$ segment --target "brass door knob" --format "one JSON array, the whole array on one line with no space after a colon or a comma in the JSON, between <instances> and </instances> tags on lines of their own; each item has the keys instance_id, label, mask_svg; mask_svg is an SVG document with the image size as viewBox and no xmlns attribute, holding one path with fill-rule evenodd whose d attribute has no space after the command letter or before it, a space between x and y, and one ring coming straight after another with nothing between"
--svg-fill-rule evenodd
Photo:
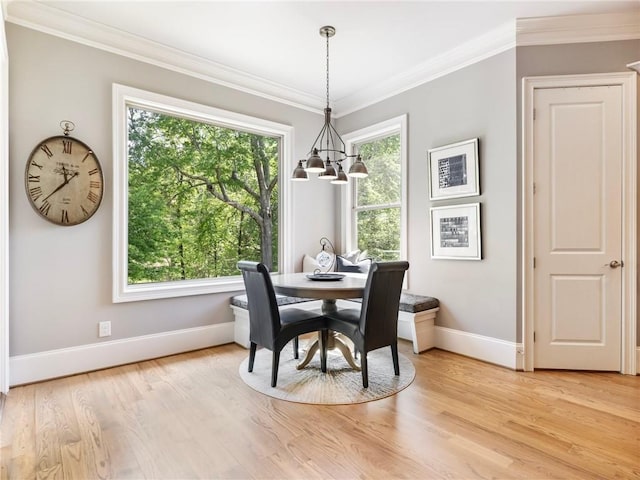
<instances>
[{"instance_id":1,"label":"brass door knob","mask_svg":"<svg viewBox=\"0 0 640 480\"><path fill-rule=\"evenodd\" d=\"M623 263L616 260L612 260L608 265L609 267L614 269L623 266Z\"/></svg>"}]
</instances>

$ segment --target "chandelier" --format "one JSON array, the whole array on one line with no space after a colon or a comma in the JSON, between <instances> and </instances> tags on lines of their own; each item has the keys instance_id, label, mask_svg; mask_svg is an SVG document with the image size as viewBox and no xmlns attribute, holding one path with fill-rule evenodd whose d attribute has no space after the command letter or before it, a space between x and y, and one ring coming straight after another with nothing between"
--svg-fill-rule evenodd
<instances>
[{"instance_id":1,"label":"chandelier","mask_svg":"<svg viewBox=\"0 0 640 480\"><path fill-rule=\"evenodd\" d=\"M320 35L326 38L326 106L324 110L324 125L315 140L308 154L308 158L300 160L293 173L292 180L297 181L309 181L308 173L319 173L318 179L327 180L334 184L348 184L348 178L342 164L346 159L356 158L349 170L348 176L356 178L364 178L368 176L367 169L359 154L347 154L345 143L331 123L331 110L329 102L329 38L335 35L336 29L331 26L325 26L319 29ZM321 156L327 154L324 162Z\"/></svg>"}]
</instances>

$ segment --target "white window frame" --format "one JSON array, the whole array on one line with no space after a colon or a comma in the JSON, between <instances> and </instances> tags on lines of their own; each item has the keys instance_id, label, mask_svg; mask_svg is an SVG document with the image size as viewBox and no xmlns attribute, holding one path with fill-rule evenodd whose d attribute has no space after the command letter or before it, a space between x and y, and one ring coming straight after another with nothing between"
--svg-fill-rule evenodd
<instances>
[{"instance_id":1,"label":"white window frame","mask_svg":"<svg viewBox=\"0 0 640 480\"><path fill-rule=\"evenodd\" d=\"M284 172L293 171L293 127L278 123L122 85L114 84L112 91L113 131L113 191L114 205L113 228L113 273L112 298L114 303L237 291L245 289L241 275L228 277L184 280L158 283L128 285L128 168L127 135L127 107L137 107L171 115L264 135L281 137L279 171L279 226L278 245L279 271L288 272L293 271L292 248L283 248L292 242L291 219L290 182L286 181Z\"/></svg>"},{"instance_id":2,"label":"white window frame","mask_svg":"<svg viewBox=\"0 0 640 480\"><path fill-rule=\"evenodd\" d=\"M348 153L355 153L357 145L395 134L400 134L401 148L400 157L401 169L400 225L401 229L400 250L400 258L404 260L408 259L407 243L407 187L408 183L407 136L407 115L406 114L342 135ZM355 224L357 211L355 207L355 182L350 179L349 183L341 191L341 244L343 251L351 251L357 249Z\"/></svg>"}]
</instances>

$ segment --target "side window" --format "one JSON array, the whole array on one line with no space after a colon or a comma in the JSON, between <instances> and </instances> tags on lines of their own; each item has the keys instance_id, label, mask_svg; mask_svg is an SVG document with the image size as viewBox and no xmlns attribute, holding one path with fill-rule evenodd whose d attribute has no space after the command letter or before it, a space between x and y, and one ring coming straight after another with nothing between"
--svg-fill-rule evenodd
<instances>
[{"instance_id":1,"label":"side window","mask_svg":"<svg viewBox=\"0 0 640 480\"><path fill-rule=\"evenodd\" d=\"M354 246L368 253L370 257L383 261L399 260L401 256L401 216L402 210L401 197L402 189L401 148L400 135L397 133L355 145L369 171L369 177L365 179L355 179L353 210L353 236Z\"/></svg>"},{"instance_id":2,"label":"side window","mask_svg":"<svg viewBox=\"0 0 640 480\"><path fill-rule=\"evenodd\" d=\"M116 160L119 167L114 180L118 185L116 227L119 232L116 253L118 287L114 292L114 301L120 301L177 296L234 289L240 280L236 265L240 259L264 262L273 272L279 267L281 221L279 213L280 191L279 173L283 155L282 147L290 127L279 130L263 121L166 97L159 98L153 94L116 86L119 129Z\"/></svg>"},{"instance_id":3,"label":"side window","mask_svg":"<svg viewBox=\"0 0 640 480\"><path fill-rule=\"evenodd\" d=\"M352 151L360 153L370 175L364 179L356 179L343 196L344 205L343 214L349 216L343 220L343 244L346 250L358 249L367 251L369 256L381 261L397 260L406 258L406 116L403 116L345 135L347 145Z\"/></svg>"}]
</instances>

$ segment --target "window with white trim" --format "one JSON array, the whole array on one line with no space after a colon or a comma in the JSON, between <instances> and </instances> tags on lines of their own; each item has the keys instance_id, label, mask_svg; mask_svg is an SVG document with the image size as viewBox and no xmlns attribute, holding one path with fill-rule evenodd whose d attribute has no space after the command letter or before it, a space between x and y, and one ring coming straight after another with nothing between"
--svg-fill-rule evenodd
<instances>
[{"instance_id":1,"label":"window with white trim","mask_svg":"<svg viewBox=\"0 0 640 480\"><path fill-rule=\"evenodd\" d=\"M342 224L344 249L348 251L358 249L367 252L368 256L381 261L392 261L406 258L406 174L407 170L406 139L406 114L343 136L349 150L354 153L360 153L370 175L363 179L351 179L343 195L343 220Z\"/></svg>"},{"instance_id":2,"label":"window with white trim","mask_svg":"<svg viewBox=\"0 0 640 480\"><path fill-rule=\"evenodd\" d=\"M283 258L282 237L288 217L282 215L280 205L287 196L287 182L280 181L279 171L289 171L282 165L289 165L291 127L218 109L114 84L114 196L116 206L114 220L114 301L138 300L237 290L244 287L235 264L240 260L262 261L274 272L288 261Z\"/></svg>"}]
</instances>

